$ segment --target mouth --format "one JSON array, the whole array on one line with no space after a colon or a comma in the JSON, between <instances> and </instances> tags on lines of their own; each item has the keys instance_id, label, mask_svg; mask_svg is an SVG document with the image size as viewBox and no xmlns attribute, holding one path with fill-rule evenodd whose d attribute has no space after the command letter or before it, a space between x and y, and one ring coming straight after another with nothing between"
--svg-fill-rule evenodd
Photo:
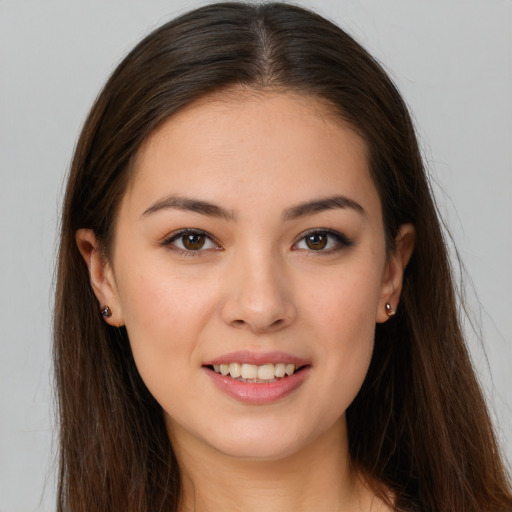
<instances>
[{"instance_id":1,"label":"mouth","mask_svg":"<svg viewBox=\"0 0 512 512\"><path fill-rule=\"evenodd\" d=\"M286 379L308 368L311 365L305 364L297 364L281 362L277 363L267 363L260 365L236 362L227 363L205 365L204 367L213 372L240 382L256 384L267 384L277 382L281 380Z\"/></svg>"},{"instance_id":2,"label":"mouth","mask_svg":"<svg viewBox=\"0 0 512 512\"><path fill-rule=\"evenodd\" d=\"M213 360L205 361L202 367L215 386L227 396L247 405L261 405L277 403L303 386L311 373L312 365L311 361L282 352L272 352L260 353L242 350L223 355Z\"/></svg>"}]
</instances>

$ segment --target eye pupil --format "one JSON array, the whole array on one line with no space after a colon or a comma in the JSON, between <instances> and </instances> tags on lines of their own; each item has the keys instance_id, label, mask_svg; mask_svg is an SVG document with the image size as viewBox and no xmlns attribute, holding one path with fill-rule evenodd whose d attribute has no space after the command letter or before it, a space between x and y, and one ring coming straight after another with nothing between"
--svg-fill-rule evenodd
<instances>
[{"instance_id":1,"label":"eye pupil","mask_svg":"<svg viewBox=\"0 0 512 512\"><path fill-rule=\"evenodd\" d=\"M184 247L189 250L199 250L204 246L205 242L205 235L197 233L192 233L182 236L182 242Z\"/></svg>"},{"instance_id":2,"label":"eye pupil","mask_svg":"<svg viewBox=\"0 0 512 512\"><path fill-rule=\"evenodd\" d=\"M328 237L326 234L317 233L306 236L306 243L309 249L314 250L320 250L324 249L327 243Z\"/></svg>"}]
</instances>

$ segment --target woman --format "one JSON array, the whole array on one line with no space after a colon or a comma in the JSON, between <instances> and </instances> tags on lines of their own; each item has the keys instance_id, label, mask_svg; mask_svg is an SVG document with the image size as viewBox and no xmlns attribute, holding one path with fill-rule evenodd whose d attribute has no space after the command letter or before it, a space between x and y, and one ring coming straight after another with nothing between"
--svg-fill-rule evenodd
<instances>
[{"instance_id":1,"label":"woman","mask_svg":"<svg viewBox=\"0 0 512 512\"><path fill-rule=\"evenodd\" d=\"M64 206L55 317L55 358L61 415L61 461L59 510L338 510L471 511L512 510L512 497L485 406L461 334L446 251L408 112L396 89L377 63L343 31L313 13L285 4L250 5L229 3L203 7L161 27L139 44L118 67L102 91L85 124L74 157Z\"/></svg>"}]
</instances>

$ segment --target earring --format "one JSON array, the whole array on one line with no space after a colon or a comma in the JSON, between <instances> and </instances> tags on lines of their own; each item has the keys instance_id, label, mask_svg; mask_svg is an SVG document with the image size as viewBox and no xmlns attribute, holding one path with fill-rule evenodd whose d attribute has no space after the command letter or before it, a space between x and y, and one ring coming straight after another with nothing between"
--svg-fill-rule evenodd
<instances>
[{"instance_id":1,"label":"earring","mask_svg":"<svg viewBox=\"0 0 512 512\"><path fill-rule=\"evenodd\" d=\"M101 311L101 316L105 318L108 318L112 316L112 312L109 306L107 304Z\"/></svg>"},{"instance_id":2,"label":"earring","mask_svg":"<svg viewBox=\"0 0 512 512\"><path fill-rule=\"evenodd\" d=\"M389 318L395 315L395 311L394 311L389 303L386 303L385 306L386 312Z\"/></svg>"}]
</instances>

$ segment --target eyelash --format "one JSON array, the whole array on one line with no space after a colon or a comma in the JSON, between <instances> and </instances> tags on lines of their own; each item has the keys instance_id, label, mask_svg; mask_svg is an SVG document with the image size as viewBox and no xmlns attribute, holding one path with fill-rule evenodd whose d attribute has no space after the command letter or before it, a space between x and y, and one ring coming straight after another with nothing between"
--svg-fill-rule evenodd
<instances>
[{"instance_id":1,"label":"eyelash","mask_svg":"<svg viewBox=\"0 0 512 512\"><path fill-rule=\"evenodd\" d=\"M304 250L311 253L332 254L344 249L345 248L350 247L354 245L354 241L342 233L329 229L314 228L302 233L293 245L294 250ZM303 242L307 243L307 238L315 235L326 236L327 238L326 244L329 244L329 240L330 238L334 239L335 246L325 249L323 248L316 250L309 248L304 248L304 249L297 247L299 243Z\"/></svg>"},{"instance_id":2,"label":"eyelash","mask_svg":"<svg viewBox=\"0 0 512 512\"><path fill-rule=\"evenodd\" d=\"M182 248L176 245L175 242L181 238L182 239L187 236L191 236L195 235L202 236L214 246L206 249L211 249L220 250L221 248L217 241L211 235L204 231L195 229L186 228L173 233L162 242L162 245L168 247L172 250L187 256L197 256L205 250L202 246L197 249L188 249L184 247Z\"/></svg>"},{"instance_id":3,"label":"eyelash","mask_svg":"<svg viewBox=\"0 0 512 512\"><path fill-rule=\"evenodd\" d=\"M337 252L343 249L354 245L354 241L343 234L330 229L321 229L315 228L302 233L292 247L293 250L302 250L313 253L330 254ZM204 231L195 229L186 228L173 233L162 242L163 246L169 247L173 250L187 256L198 256L202 252L213 249L218 250L222 249L219 243L211 235ZM187 236L193 236L196 235L204 237L207 241L214 247L203 248L203 245L196 249L189 249L177 246L175 242L181 238L182 240ZM297 246L302 242L307 243L307 238L312 236L327 237L325 244L329 245L329 239L334 239L336 245L327 249L321 248L317 250L309 248L301 248Z\"/></svg>"}]
</instances>

